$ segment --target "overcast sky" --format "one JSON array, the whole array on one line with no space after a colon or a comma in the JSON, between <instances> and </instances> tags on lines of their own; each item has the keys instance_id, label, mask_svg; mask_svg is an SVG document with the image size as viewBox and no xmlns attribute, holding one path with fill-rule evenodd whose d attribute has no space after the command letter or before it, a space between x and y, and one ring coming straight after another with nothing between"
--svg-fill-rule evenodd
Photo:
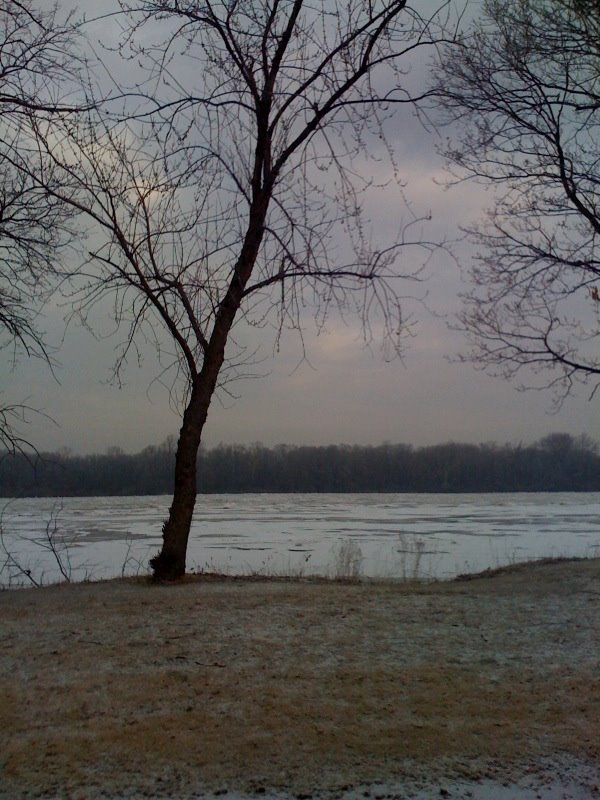
<instances>
[{"instance_id":1,"label":"overcast sky","mask_svg":"<svg viewBox=\"0 0 600 800\"><path fill-rule=\"evenodd\" d=\"M600 428L600 401L581 388L556 411L548 391L519 391L516 384L480 373L471 365L458 363L455 358L468 347L463 335L451 328L459 304L458 295L465 287L459 266L449 254L439 250L427 266L428 280L420 285L406 285L407 309L414 319L411 338L407 340L404 360L387 361L376 345L365 347L357 321L331 318L325 330L318 335L308 323L305 334L306 361L297 338L288 333L275 354L273 340L266 336L255 373L263 377L241 381L231 388L238 397L213 400L203 442L209 446L222 442L311 444L404 442L420 445L451 441L472 442L530 442L550 432L586 433L596 438ZM141 366L132 363L125 373L125 383L121 388L108 384L119 336L96 339L87 331L72 325L67 331L57 357L60 363L54 378L42 363L21 361L13 371L5 352L1 377L7 400L25 400L53 419L33 415L25 434L41 450L69 447L76 452L101 452L114 444L133 452L178 432L179 418L169 406L168 391L154 380L160 372L153 351L146 351ZM406 110L396 121L392 137L397 160L406 186L405 193L416 213L432 214L432 223L423 232L431 239L457 239L459 226L477 220L489 199L481 187L466 184L445 192L443 164L436 152L436 134L425 132ZM397 186L371 197L373 215L381 235L397 226L404 206ZM63 336L62 309L48 307L43 324L51 342L58 343ZM453 252L463 267L471 255L467 243L454 243ZM103 22L103 36L110 35L111 21ZM88 2L78 4L91 9L99 5Z\"/></svg>"}]
</instances>

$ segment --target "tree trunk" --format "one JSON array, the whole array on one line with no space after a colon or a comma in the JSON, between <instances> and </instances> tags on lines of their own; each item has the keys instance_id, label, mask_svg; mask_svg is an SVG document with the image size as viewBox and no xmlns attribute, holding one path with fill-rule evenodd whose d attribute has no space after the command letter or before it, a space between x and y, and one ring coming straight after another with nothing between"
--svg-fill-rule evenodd
<instances>
[{"instance_id":1,"label":"tree trunk","mask_svg":"<svg viewBox=\"0 0 600 800\"><path fill-rule=\"evenodd\" d=\"M168 518L163 527L163 545L161 551L149 561L156 581L171 581L183 576L185 572L187 547L197 491L196 479L197 467L197 456L203 429L225 355L225 349L230 330L242 300L244 290L255 263L264 231L264 222L268 206L269 194L263 194L252 205L249 224L240 256L236 265L232 279L215 320L213 331L204 356L202 369L193 382L190 400L184 414L177 447L173 498Z\"/></svg>"},{"instance_id":2,"label":"tree trunk","mask_svg":"<svg viewBox=\"0 0 600 800\"><path fill-rule=\"evenodd\" d=\"M150 562L154 579L158 581L174 580L184 575L186 566L186 557L189 534L197 495L197 457L203 429L212 395L194 388L190 400L184 414L176 450L173 498L168 517L163 526L163 545L161 550Z\"/></svg>"}]
</instances>

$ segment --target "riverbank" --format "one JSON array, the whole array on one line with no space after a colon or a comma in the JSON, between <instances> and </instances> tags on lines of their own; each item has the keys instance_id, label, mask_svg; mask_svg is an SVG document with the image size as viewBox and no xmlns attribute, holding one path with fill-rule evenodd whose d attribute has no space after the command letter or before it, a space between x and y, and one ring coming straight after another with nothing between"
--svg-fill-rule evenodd
<instances>
[{"instance_id":1,"label":"riverbank","mask_svg":"<svg viewBox=\"0 0 600 800\"><path fill-rule=\"evenodd\" d=\"M301 582L190 579L172 586L151 585L140 579L0 592L0 797L187 797L209 792L316 796L397 796L501 797L502 784L516 796L600 797L600 634L600 559L517 565L489 577L433 584Z\"/></svg>"}]
</instances>

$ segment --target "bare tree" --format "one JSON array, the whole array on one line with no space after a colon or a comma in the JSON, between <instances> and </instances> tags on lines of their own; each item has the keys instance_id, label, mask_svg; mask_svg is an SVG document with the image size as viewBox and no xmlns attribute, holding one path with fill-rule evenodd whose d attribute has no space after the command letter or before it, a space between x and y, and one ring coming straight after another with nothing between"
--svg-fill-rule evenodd
<instances>
[{"instance_id":1,"label":"bare tree","mask_svg":"<svg viewBox=\"0 0 600 800\"><path fill-rule=\"evenodd\" d=\"M36 145L31 123L32 114L47 119L73 112L74 106L67 87L72 91L77 60L72 47L77 33L71 20L59 21L56 6L45 12L38 11L30 0L0 0L0 322L1 346L13 348L13 359L19 353L43 358L50 363L50 354L38 322L39 304L46 296L57 274L63 247L67 244L72 233L70 226L73 210L45 190L35 175ZM3 404L0 410L0 444L11 453L29 445L18 431L18 425L29 409L24 403ZM46 171L45 180L53 180L52 175Z\"/></svg>"},{"instance_id":2,"label":"bare tree","mask_svg":"<svg viewBox=\"0 0 600 800\"><path fill-rule=\"evenodd\" d=\"M456 133L446 151L458 181L471 177L489 187L492 207L483 223L469 233L479 247L470 276L474 287L467 295L462 320L475 345L468 358L496 373L510 378L525 371L527 386L554 387L558 401L566 396L577 379L597 387L600 374L600 309L598 281L600 273L600 12L597 0L485 0L482 16L453 49L445 49L437 67L436 91Z\"/></svg>"},{"instance_id":3,"label":"bare tree","mask_svg":"<svg viewBox=\"0 0 600 800\"><path fill-rule=\"evenodd\" d=\"M398 105L413 104L405 73L416 52L442 40L439 13L424 19L403 0L225 0L201 2L121 2L125 33L121 52L145 70L125 108L126 120L91 114L86 125L66 128L58 147L40 124L37 132L50 169L63 169L57 186L46 180L44 187L95 221L97 246L91 247L87 266L80 273L79 315L110 292L118 322L128 324L127 340L116 367L118 373L142 335L152 340L183 380L183 419L177 444L173 501L163 529L163 547L151 563L156 579L173 579L184 574L188 538L196 497L196 456L209 407L218 386L226 383L251 354L244 342L248 326L271 327L276 341L285 327L301 332L304 307L314 307L320 325L331 307L360 313L367 338L380 331L397 348L402 322L396 278L418 276L414 248L427 246L398 209L398 231L387 244L373 245L362 202L373 183L369 161L386 158L394 180L398 170L385 135ZM401 270L396 264L402 251L407 257Z\"/></svg>"}]
</instances>

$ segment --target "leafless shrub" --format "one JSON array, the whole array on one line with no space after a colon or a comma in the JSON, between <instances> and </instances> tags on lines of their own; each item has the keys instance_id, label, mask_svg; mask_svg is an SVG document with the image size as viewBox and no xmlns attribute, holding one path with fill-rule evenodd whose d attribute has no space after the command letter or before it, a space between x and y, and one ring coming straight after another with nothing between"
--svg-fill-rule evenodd
<instances>
[{"instance_id":1,"label":"leafless shrub","mask_svg":"<svg viewBox=\"0 0 600 800\"><path fill-rule=\"evenodd\" d=\"M351 539L343 539L336 544L332 549L334 558L332 578L339 580L359 580L362 572L363 554L361 549L357 542Z\"/></svg>"},{"instance_id":2,"label":"leafless shrub","mask_svg":"<svg viewBox=\"0 0 600 800\"><path fill-rule=\"evenodd\" d=\"M121 567L121 577L126 577L126 575L133 575L138 576L147 572L147 565L144 560L134 555L132 551L133 547L133 540L131 535L126 536L126 550Z\"/></svg>"},{"instance_id":3,"label":"leafless shrub","mask_svg":"<svg viewBox=\"0 0 600 800\"><path fill-rule=\"evenodd\" d=\"M424 540L401 532L398 536L399 546L397 550L399 557L399 564L398 575L404 581L413 581L418 580L423 577L421 573L421 564L425 548L425 544Z\"/></svg>"},{"instance_id":4,"label":"leafless shrub","mask_svg":"<svg viewBox=\"0 0 600 800\"><path fill-rule=\"evenodd\" d=\"M68 536L62 531L59 524L59 518L64 506L62 502L54 504L46 523L43 536L35 539L20 537L50 554L50 561L54 563L62 580L68 583L73 581L75 567L72 560L72 552L77 543L77 535ZM32 585L39 588L45 584L45 573L43 568L37 568L17 554L15 546L7 542L4 525L2 517L6 509L6 505L0 516L0 553L3 560L0 566L0 586ZM91 565L82 564L77 566L78 570L84 569L82 580L87 581L92 579Z\"/></svg>"},{"instance_id":5,"label":"leafless shrub","mask_svg":"<svg viewBox=\"0 0 600 800\"><path fill-rule=\"evenodd\" d=\"M36 578L32 570L28 565L24 565L11 548L7 545L5 537L4 526L0 517L0 550L2 554L2 563L0 566L0 586L9 587L16 584L28 583L34 586L38 586L42 585L41 578Z\"/></svg>"}]
</instances>

